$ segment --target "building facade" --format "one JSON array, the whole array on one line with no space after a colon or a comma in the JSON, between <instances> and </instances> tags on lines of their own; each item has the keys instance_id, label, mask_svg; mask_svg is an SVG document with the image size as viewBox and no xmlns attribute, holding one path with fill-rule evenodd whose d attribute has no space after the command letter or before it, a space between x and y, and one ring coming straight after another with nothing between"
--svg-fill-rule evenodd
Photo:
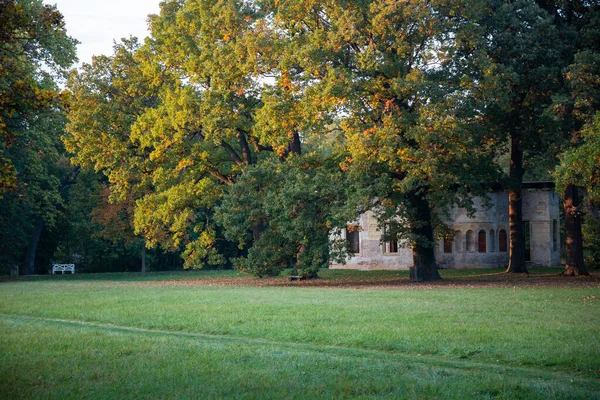
<instances>
[{"instance_id":1,"label":"building facade","mask_svg":"<svg viewBox=\"0 0 600 400\"><path fill-rule=\"evenodd\" d=\"M493 192L488 195L488 206L480 199L475 199L475 213L471 215L464 209L455 207L450 210L447 223L454 232L454 238L438 240L435 247L435 254L438 267L451 269L466 268L505 268L509 259L508 196L506 192ZM523 196L523 215L525 239L525 254L526 262L533 266L560 266L559 200L550 183L530 183L524 185ZM361 215L358 221L343 232L344 238L348 241L352 256L345 264L332 264L329 268L372 270L382 269L397 270L405 270L413 265L412 251L406 244L395 240L386 242L382 240L382 234L375 216L370 211Z\"/></svg>"}]
</instances>

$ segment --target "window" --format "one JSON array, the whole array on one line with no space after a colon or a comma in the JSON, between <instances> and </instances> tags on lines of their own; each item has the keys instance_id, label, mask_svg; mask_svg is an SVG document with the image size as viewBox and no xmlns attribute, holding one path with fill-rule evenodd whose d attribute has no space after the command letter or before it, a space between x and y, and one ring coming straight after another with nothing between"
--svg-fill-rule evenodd
<instances>
[{"instance_id":1,"label":"window","mask_svg":"<svg viewBox=\"0 0 600 400\"><path fill-rule=\"evenodd\" d=\"M397 232L388 225L384 225L384 237L387 241L384 244L384 253L398 253L398 245Z\"/></svg>"},{"instance_id":2,"label":"window","mask_svg":"<svg viewBox=\"0 0 600 400\"><path fill-rule=\"evenodd\" d=\"M466 247L468 252L475 252L476 250L476 245L475 240L474 233L472 230L468 230L466 234Z\"/></svg>"},{"instance_id":3,"label":"window","mask_svg":"<svg viewBox=\"0 0 600 400\"><path fill-rule=\"evenodd\" d=\"M393 239L389 241L388 244L389 253L397 253L398 251L398 241L395 239Z\"/></svg>"},{"instance_id":4,"label":"window","mask_svg":"<svg viewBox=\"0 0 600 400\"><path fill-rule=\"evenodd\" d=\"M358 226L349 226L346 230L346 240L348 245L348 249L350 253L354 253L355 254L360 252L360 243Z\"/></svg>"},{"instance_id":5,"label":"window","mask_svg":"<svg viewBox=\"0 0 600 400\"><path fill-rule=\"evenodd\" d=\"M486 231L482 230L478 232L478 252L481 253L486 253L487 251L487 236Z\"/></svg>"},{"instance_id":6,"label":"window","mask_svg":"<svg viewBox=\"0 0 600 400\"><path fill-rule=\"evenodd\" d=\"M558 225L557 220L553 220L552 239L553 237L553 251L557 251L558 249Z\"/></svg>"},{"instance_id":7,"label":"window","mask_svg":"<svg viewBox=\"0 0 600 400\"><path fill-rule=\"evenodd\" d=\"M502 229L498 232L499 244L499 252L507 252L508 245L507 240L507 235L506 230Z\"/></svg>"},{"instance_id":8,"label":"window","mask_svg":"<svg viewBox=\"0 0 600 400\"><path fill-rule=\"evenodd\" d=\"M495 242L496 244L495 236L495 232L492 228L492 230L490 230L490 247L489 251L491 252L495 252Z\"/></svg>"},{"instance_id":9,"label":"window","mask_svg":"<svg viewBox=\"0 0 600 400\"><path fill-rule=\"evenodd\" d=\"M444 237L443 242L443 249L444 253L448 253L446 254L452 253L452 248L453 242L452 238L446 237Z\"/></svg>"}]
</instances>

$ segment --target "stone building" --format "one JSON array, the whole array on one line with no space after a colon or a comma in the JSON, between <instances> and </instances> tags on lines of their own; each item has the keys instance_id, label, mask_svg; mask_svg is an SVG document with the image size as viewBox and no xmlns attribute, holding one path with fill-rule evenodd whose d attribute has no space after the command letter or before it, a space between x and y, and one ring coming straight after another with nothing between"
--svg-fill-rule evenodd
<instances>
[{"instance_id":1,"label":"stone building","mask_svg":"<svg viewBox=\"0 0 600 400\"><path fill-rule=\"evenodd\" d=\"M475 213L470 217L465 209L455 207L449 211L449 220L445 222L455 231L453 240L438 240L435 249L436 262L440 268L488 268L507 267L509 258L508 197L506 192L497 191L488 195L489 207L484 206L482 199L475 199ZM559 211L559 199L552 189L554 184L547 182L532 182L524 184L523 197L523 215L525 238L525 257L527 262L534 266L560 266ZM343 233L353 256L344 264L332 264L329 268L373 270L378 269L405 270L413 265L412 251L400 241L395 240L384 242L375 216L370 211L361 215L355 225Z\"/></svg>"}]
</instances>

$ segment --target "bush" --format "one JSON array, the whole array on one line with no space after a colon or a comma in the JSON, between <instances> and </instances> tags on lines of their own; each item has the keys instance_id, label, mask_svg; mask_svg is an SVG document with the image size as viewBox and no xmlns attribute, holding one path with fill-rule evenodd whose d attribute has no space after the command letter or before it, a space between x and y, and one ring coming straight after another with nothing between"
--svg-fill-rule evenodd
<instances>
[{"instance_id":1,"label":"bush","mask_svg":"<svg viewBox=\"0 0 600 400\"><path fill-rule=\"evenodd\" d=\"M582 228L583 234L583 238L585 263L587 268L600 269L600 220L589 213L584 220Z\"/></svg>"},{"instance_id":2,"label":"bush","mask_svg":"<svg viewBox=\"0 0 600 400\"><path fill-rule=\"evenodd\" d=\"M233 264L240 270L260 277L277 275L285 268L293 268L292 274L307 278L316 277L319 269L328 265L329 257L330 233L343 226L356 217L356 209L348 206L347 193L351 190L351 185L344 184L347 178L339 168L339 161L334 157L324 157L313 154L301 156L295 155L283 161L272 156L246 169L245 174L229 189L217 213L219 222L225 229L225 238L238 243L240 249L248 249L247 257L239 258Z\"/></svg>"}]
</instances>

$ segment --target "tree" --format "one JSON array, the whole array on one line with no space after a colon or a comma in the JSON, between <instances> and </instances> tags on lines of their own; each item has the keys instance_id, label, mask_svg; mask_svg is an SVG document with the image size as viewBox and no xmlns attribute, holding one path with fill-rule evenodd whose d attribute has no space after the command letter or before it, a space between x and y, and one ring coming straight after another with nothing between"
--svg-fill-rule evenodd
<instances>
[{"instance_id":1,"label":"tree","mask_svg":"<svg viewBox=\"0 0 600 400\"><path fill-rule=\"evenodd\" d=\"M550 151L560 140L560 135L554 129L547 129L551 119L545 112L552 103L552 97L560 88L560 70L566 65L563 56L564 46L551 15L537 5L534 1L490 1L489 13L481 21L483 30L480 45L485 54L481 59L489 72L481 82L482 94L487 100L485 115L493 129L506 136L509 143L510 164L505 182L509 199L509 216L510 244L508 272L526 273L524 237L522 215L522 184L525 173L532 170L535 174L542 170L549 170L553 167Z\"/></svg>"},{"instance_id":2,"label":"tree","mask_svg":"<svg viewBox=\"0 0 600 400\"><path fill-rule=\"evenodd\" d=\"M75 262L77 272L122 272L139 270L141 241L133 232L132 202L110 203L108 199L110 192L105 176L83 169L77 176L74 183L63 198L63 205L54 225L45 230L41 237L36 263L46 266L51 259L58 263ZM170 253L155 250L148 252L147 267L156 270L173 269L181 265Z\"/></svg>"},{"instance_id":3,"label":"tree","mask_svg":"<svg viewBox=\"0 0 600 400\"><path fill-rule=\"evenodd\" d=\"M0 83L0 149L0 196L8 191L17 189L17 171L14 165L14 156L17 151L12 149L13 157L7 153L16 145L15 141L26 130L27 122L32 120L38 112L49 110L59 102L59 92L52 83L53 79L64 77L65 72L75 59L75 40L66 35L62 16L54 6L45 5L39 0L7 0L0 3Z\"/></svg>"},{"instance_id":4,"label":"tree","mask_svg":"<svg viewBox=\"0 0 600 400\"><path fill-rule=\"evenodd\" d=\"M17 186L0 200L0 210L3 263L12 265L24 263L23 273L28 275L34 273L36 254L40 237L45 228L52 228L64 211L65 199L69 188L72 184L77 173L70 164L59 139L64 129L64 117L59 108L39 113L27 123L27 127L15 138L7 154L14 160L15 171L17 172Z\"/></svg>"},{"instance_id":5,"label":"tree","mask_svg":"<svg viewBox=\"0 0 600 400\"><path fill-rule=\"evenodd\" d=\"M237 242L241 249L247 249L247 255L234 261L238 269L258 276L277 275L285 268L292 267L292 274L305 278L316 278L319 269L327 266L330 258L344 258L346 248L335 249L331 244L332 237L339 236L341 228L356 216L356 207L351 203L353 190L357 187L350 182L348 175L339 168L340 154L328 154L312 150L303 155L292 155L284 160L272 156L246 169L244 175L230 188L218 210L219 221L225 227L225 235L229 240ZM251 228L260 224L262 232L259 238L253 237Z\"/></svg>"},{"instance_id":6,"label":"tree","mask_svg":"<svg viewBox=\"0 0 600 400\"><path fill-rule=\"evenodd\" d=\"M561 163L556 169L556 177L559 184L559 190L565 191L570 184L579 187L584 188L589 201L596 204L600 204L600 111L589 124L586 124L580 133L581 137L581 143L577 146L567 151L561 155Z\"/></svg>"},{"instance_id":7,"label":"tree","mask_svg":"<svg viewBox=\"0 0 600 400\"><path fill-rule=\"evenodd\" d=\"M558 110L567 110L558 114L570 122L566 137L570 139L571 144L560 157L560 162L555 171L558 187L564 194L564 204L566 239L566 266L563 274L567 276L588 275L584 262L582 229L585 204L594 209L594 204L600 204L599 166L600 157L600 81L597 76L600 71L600 51L589 46L576 54L574 61L566 71L567 86L571 99L559 103ZM582 200L579 188L583 188L587 199ZM595 218L594 214L590 214L589 218Z\"/></svg>"},{"instance_id":8,"label":"tree","mask_svg":"<svg viewBox=\"0 0 600 400\"><path fill-rule=\"evenodd\" d=\"M70 95L70 104L67 114L69 121L67 128L68 133L63 139L68 150L76 155L73 161L78 165L104 173L109 181L111 194L108 199L114 203L122 203L123 210L132 210L136 200L153 187L151 177L147 170L149 152L142 146L136 146L132 139L131 128L139 116L148 109L157 105L158 85L153 83L149 77L141 72L140 61L133 56L139 47L136 38L131 38L115 46L115 53L113 57L103 56L94 57L92 64L84 64L80 72L72 72L67 85ZM145 264L146 244L143 236L138 242L141 249L142 267L142 275L145 275ZM127 228L118 231L128 237Z\"/></svg>"},{"instance_id":9,"label":"tree","mask_svg":"<svg viewBox=\"0 0 600 400\"><path fill-rule=\"evenodd\" d=\"M68 164L59 138L64 126L64 119L61 108L61 96L56 82L64 78L67 69L75 59L75 40L66 35L62 16L54 6L47 6L37 0L22 0L0 2L0 102L0 194L2 227L1 231L3 247L3 263L18 264L26 260L22 273L34 274L35 257L40 236L45 226L52 226L61 210L64 195L72 180L73 170Z\"/></svg>"},{"instance_id":10,"label":"tree","mask_svg":"<svg viewBox=\"0 0 600 400\"><path fill-rule=\"evenodd\" d=\"M463 66L469 67L467 44L471 44L478 28L471 22L478 11L473 2L378 2L325 2L300 1L292 3L271 3L275 29L288 40L286 57L287 69L280 70L290 86L300 88L301 104L313 105L313 121L336 123L342 132L350 155L340 164L348 173L383 181L390 177L390 190L373 193L372 207L384 219L402 221L400 233L410 240L414 248L416 268L423 280L439 279L433 250L436 228L443 225L439 213L444 206L457 202L468 206L473 195L484 193L482 182L495 176L491 146L478 118L471 89L474 82L463 75Z\"/></svg>"},{"instance_id":11,"label":"tree","mask_svg":"<svg viewBox=\"0 0 600 400\"><path fill-rule=\"evenodd\" d=\"M118 202L110 202L110 185L102 185L101 203L91 212L92 222L98 223L102 227L95 235L113 243L122 243L129 247L141 248L141 275L146 277L146 245L143 239L134 233L134 215L133 211L135 202L130 193L127 198Z\"/></svg>"},{"instance_id":12,"label":"tree","mask_svg":"<svg viewBox=\"0 0 600 400\"><path fill-rule=\"evenodd\" d=\"M258 15L250 5L233 2L188 1L163 3L161 7L161 14L150 18L152 36L142 48L131 40L117 46L113 57L98 57L80 73L72 76L69 87L73 94L73 106L69 112L69 136L65 139L69 149L75 153L79 162L106 174L110 180L113 201L123 201L131 191L136 203L134 211L135 232L143 236L149 248L160 245L171 250L186 246L183 255L187 267L226 263L226 258L220 253L221 229L214 221L214 209L222 197L226 187L234 184L245 168L255 163L262 151L273 152L273 145L259 143L259 136L254 132L255 114L262 104L259 97L262 84L260 77L266 73L256 60L263 38L261 23L257 23Z\"/></svg>"},{"instance_id":13,"label":"tree","mask_svg":"<svg viewBox=\"0 0 600 400\"><path fill-rule=\"evenodd\" d=\"M598 142L596 133L598 129L597 114L600 109L600 38L597 27L600 22L600 5L594 2L576 1L563 3L558 1L539 2L554 16L554 21L568 45L564 57L569 65L562 72L562 91L555 96L550 114L561 123L558 128L564 138L559 149L562 153L554 175L557 180L558 189L564 193L564 206L566 241L566 262L564 276L588 275L584 262L584 248L582 228L585 204L591 210L595 210L594 203L598 204L596 171ZM593 226L594 213L590 213L588 220L588 232ZM588 191L585 200L581 197L581 191Z\"/></svg>"}]
</instances>

